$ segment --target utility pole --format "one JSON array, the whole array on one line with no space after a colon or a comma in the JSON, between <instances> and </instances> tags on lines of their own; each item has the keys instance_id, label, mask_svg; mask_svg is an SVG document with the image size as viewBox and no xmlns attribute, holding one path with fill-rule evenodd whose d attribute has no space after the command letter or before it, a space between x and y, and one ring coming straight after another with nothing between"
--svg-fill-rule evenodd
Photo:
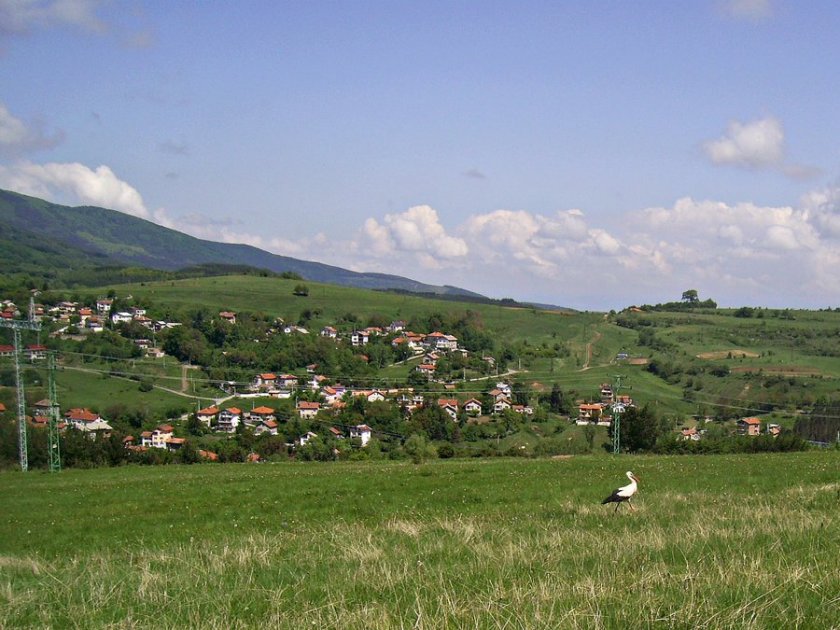
<instances>
[{"instance_id":1,"label":"utility pole","mask_svg":"<svg viewBox=\"0 0 840 630\"><path fill-rule=\"evenodd\" d=\"M0 319L0 327L9 328L13 330L17 403L18 429L19 461L22 472L28 471L27 430L26 426L25 405L24 385L21 372L21 330L40 331L41 323L34 320L34 310L30 302L29 320L16 320Z\"/></svg>"}]
</instances>

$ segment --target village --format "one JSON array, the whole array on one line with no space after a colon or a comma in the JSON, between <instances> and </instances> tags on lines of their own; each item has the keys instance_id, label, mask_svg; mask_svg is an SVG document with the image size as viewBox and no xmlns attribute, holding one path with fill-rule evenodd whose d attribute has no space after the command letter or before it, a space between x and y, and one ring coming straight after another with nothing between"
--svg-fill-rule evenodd
<instances>
[{"instance_id":1,"label":"village","mask_svg":"<svg viewBox=\"0 0 840 630\"><path fill-rule=\"evenodd\" d=\"M218 384L223 393L213 404L122 438L123 447L134 454L157 448L178 453L191 439L184 429L191 415L205 433L225 436L247 431L255 436L277 436L291 419L304 422L304 430L284 444L291 454L314 438L327 439L333 444L345 440L355 448L365 448L378 430L364 422L348 425L335 421L353 400L389 404L407 419L417 410L432 406L442 411L455 424L487 423L508 416L526 421L535 415L535 407L526 401L515 401L511 380L487 378L481 394L457 392L455 384L436 380L436 368L442 357L468 357L468 351L460 347L456 336L439 331L419 333L406 329L406 322L397 320L384 327L372 326L340 332L336 326L323 326L318 334L323 338L361 350L379 338L386 337L392 348L400 349L406 358L417 363L412 370L426 382L435 383L447 393L439 396L416 386L373 388L348 387L318 372L318 364L308 364L297 373L256 372L248 383L226 381ZM156 335L183 325L179 322L151 319L145 308L134 307L113 311L114 298L97 298L94 304L64 301L50 306L34 303L35 294L30 304L31 319L50 325L52 337L95 335L107 329L119 332L126 323L149 330L148 337L131 339L143 356L162 360L166 355L156 342ZM567 422L580 426L611 427L617 415L635 406L631 395L616 392L611 383L602 383L596 395L576 402ZM115 430L111 423L91 406L70 409L62 414L58 430L73 429L100 440L109 438ZM776 424L763 425L758 417L744 417L736 422L737 434L746 436L779 435L780 427ZM52 403L45 399L34 403L27 419L31 426L45 428L49 421ZM22 347L22 356L31 363L45 360L49 351L46 344L38 343ZM276 319L272 330L285 335L310 335L308 329ZM678 428L681 440L700 441L706 432L699 424ZM12 301L0 301L0 317L11 320L21 317L21 311ZM218 320L229 326L237 326L237 313L227 310L218 311ZM0 344L0 357L13 357L14 346ZM201 456L212 461L217 454L202 448ZM491 367L496 359L484 354L480 360ZM249 399L263 401L246 409ZM271 407L270 399L279 401Z\"/></svg>"}]
</instances>

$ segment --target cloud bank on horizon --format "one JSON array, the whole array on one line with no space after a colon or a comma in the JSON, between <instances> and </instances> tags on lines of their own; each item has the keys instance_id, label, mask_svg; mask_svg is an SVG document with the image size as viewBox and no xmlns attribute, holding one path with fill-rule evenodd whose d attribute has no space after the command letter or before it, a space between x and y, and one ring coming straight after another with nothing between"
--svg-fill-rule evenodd
<instances>
[{"instance_id":1,"label":"cloud bank on horizon","mask_svg":"<svg viewBox=\"0 0 840 630\"><path fill-rule=\"evenodd\" d=\"M719 117L685 143L684 152L701 147L692 170L726 178L748 177L800 187L797 198L775 204L745 198L729 200L679 191L679 181L666 190L674 190L666 204L624 204L617 210L601 211L602 200L549 210L539 201L531 209L492 202L461 204L457 196L429 203L421 188L409 195L415 200L383 211L364 207L341 217L325 213L309 223L287 216L253 210L259 229L240 212L184 208L149 207L140 190L151 186L145 163L139 178L111 164L64 158L73 154L66 125L30 111L19 112L0 92L0 187L70 205L85 204L112 208L204 239L250 244L274 253L324 262L356 270L394 273L437 284L453 284L489 295L599 310L680 298L682 291L693 288L727 306L745 305L824 307L840 300L840 279L833 271L840 258L840 187L835 180L814 181L836 165L810 166L791 156L802 154L802 139L790 137L789 112ZM125 48L141 35L147 47L155 38L124 26L96 0L0 0L0 46L7 50L19 39L65 28L97 37L120 30L133 34L119 39ZM167 131L149 140L149 152L162 162L160 181L182 183L180 172L202 157L200 143L186 131ZM779 13L771 0L735 0L715 3L727 19L754 25L772 23ZM477 159L468 156L466 165L452 173L461 186L473 186L478 195L501 178ZM336 190L337 207L359 206L347 186ZM166 99L149 99L150 107L164 107ZM102 127L102 116L90 110L89 117ZM55 154L58 159L36 160L43 153ZM260 178L251 173L247 187Z\"/></svg>"}]
</instances>

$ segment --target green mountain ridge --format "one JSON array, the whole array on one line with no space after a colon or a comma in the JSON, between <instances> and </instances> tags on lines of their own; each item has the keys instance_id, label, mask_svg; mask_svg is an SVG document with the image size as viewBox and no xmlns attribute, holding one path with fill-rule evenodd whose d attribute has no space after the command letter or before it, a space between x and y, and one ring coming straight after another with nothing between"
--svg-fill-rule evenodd
<instances>
[{"instance_id":1,"label":"green mountain ridge","mask_svg":"<svg viewBox=\"0 0 840 630\"><path fill-rule=\"evenodd\" d=\"M279 273L293 271L307 280L370 289L396 289L414 292L482 298L480 294L456 287L431 285L400 276L381 273L356 272L330 265L273 254L249 245L221 243L199 239L136 217L113 210L92 206L69 207L11 191L0 190L0 245L13 272L27 272L37 267L52 266L60 268L99 265L128 265L170 271L211 263L246 265Z\"/></svg>"}]
</instances>

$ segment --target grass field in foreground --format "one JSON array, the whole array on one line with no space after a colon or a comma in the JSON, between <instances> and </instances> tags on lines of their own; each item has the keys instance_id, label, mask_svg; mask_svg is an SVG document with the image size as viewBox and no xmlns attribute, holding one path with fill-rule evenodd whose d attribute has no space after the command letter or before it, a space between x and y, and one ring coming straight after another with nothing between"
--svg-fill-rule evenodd
<instances>
[{"instance_id":1,"label":"grass field in foreground","mask_svg":"<svg viewBox=\"0 0 840 630\"><path fill-rule=\"evenodd\" d=\"M587 457L547 460L450 460L418 465L405 463L221 465L153 467L0 474L0 627L398 628L624 628L656 626L686 628L831 628L840 623L840 524L840 452L830 451L777 455L681 457ZM624 480L628 468L642 478L635 512L600 505L600 500Z\"/></svg>"}]
</instances>

